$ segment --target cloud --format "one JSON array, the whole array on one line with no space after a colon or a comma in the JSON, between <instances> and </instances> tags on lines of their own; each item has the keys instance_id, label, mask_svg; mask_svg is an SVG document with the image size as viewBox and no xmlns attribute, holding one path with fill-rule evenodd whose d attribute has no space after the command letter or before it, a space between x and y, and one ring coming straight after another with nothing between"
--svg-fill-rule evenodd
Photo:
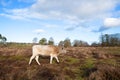
<instances>
[{"instance_id":1,"label":"cloud","mask_svg":"<svg viewBox=\"0 0 120 80\"><path fill-rule=\"evenodd\" d=\"M102 26L97 30L92 30L92 32L102 32L110 28Z\"/></svg>"},{"instance_id":2,"label":"cloud","mask_svg":"<svg viewBox=\"0 0 120 80\"><path fill-rule=\"evenodd\" d=\"M56 25L50 24L46 24L43 26L50 28L56 28L60 26Z\"/></svg>"},{"instance_id":3,"label":"cloud","mask_svg":"<svg viewBox=\"0 0 120 80\"><path fill-rule=\"evenodd\" d=\"M42 29L37 29L33 31L33 32L38 34L46 32Z\"/></svg>"},{"instance_id":4,"label":"cloud","mask_svg":"<svg viewBox=\"0 0 120 80\"><path fill-rule=\"evenodd\" d=\"M97 30L93 30L93 32L101 32L107 30L111 28L118 27L120 27L120 18L105 18L103 22L103 26L102 26Z\"/></svg>"},{"instance_id":5,"label":"cloud","mask_svg":"<svg viewBox=\"0 0 120 80\"><path fill-rule=\"evenodd\" d=\"M104 21L104 26L109 28L113 27L117 27L120 26L120 18L106 18Z\"/></svg>"},{"instance_id":6,"label":"cloud","mask_svg":"<svg viewBox=\"0 0 120 80\"><path fill-rule=\"evenodd\" d=\"M74 25L70 26L70 25L65 28L66 31L72 31L79 27L81 27L81 24L78 24Z\"/></svg>"},{"instance_id":7,"label":"cloud","mask_svg":"<svg viewBox=\"0 0 120 80\"><path fill-rule=\"evenodd\" d=\"M71 27L72 25L76 25L80 24L82 25L87 24L85 23L89 21L91 22L95 20L96 18L101 20L105 18L106 17L111 17L112 15L111 11L113 11L118 3L120 2L119 0L74 0L76 1L70 0L39 0L34 0L37 2L34 2L31 6L19 9L5 9L3 15L4 16L14 19L35 20L54 20L63 21L65 25L71 26L66 29L67 30L74 30L74 29L82 26L75 27ZM109 26L106 21L104 24ZM24 0L20 0L18 1L22 1ZM109 22L108 19L107 21ZM85 22L80 22L83 21Z\"/></svg>"},{"instance_id":8,"label":"cloud","mask_svg":"<svg viewBox=\"0 0 120 80\"><path fill-rule=\"evenodd\" d=\"M96 17L100 15L102 16L102 14L107 13L105 12L112 10L110 9L114 9L115 5L118 2L115 0L75 0L77 1L69 0L51 0L53 1L47 0L36 0L36 2L34 4L29 7L27 7L28 11L27 14L29 12L34 15L33 13L44 14L49 16L49 17L53 16L57 16L57 18L60 18L61 16L61 14L65 14L65 16L69 15L70 16L66 18L69 18L72 16L76 16L77 14L77 17L84 18L91 18ZM13 10L13 14L16 13L14 10L17 10L15 9L11 10L12 12ZM25 13L27 12L24 12L24 8L23 11L23 12L21 10L21 13ZM49 13L54 12L54 14L53 15ZM19 10L21 9L17 9L18 11ZM54 15L55 14L57 15Z\"/></svg>"},{"instance_id":9,"label":"cloud","mask_svg":"<svg viewBox=\"0 0 120 80\"><path fill-rule=\"evenodd\" d=\"M71 31L77 28L75 27L71 26L73 27L68 27L64 29L67 31Z\"/></svg>"},{"instance_id":10,"label":"cloud","mask_svg":"<svg viewBox=\"0 0 120 80\"><path fill-rule=\"evenodd\" d=\"M29 21L29 19L16 15L3 14L0 14L0 16L4 16L15 20L24 20Z\"/></svg>"}]
</instances>

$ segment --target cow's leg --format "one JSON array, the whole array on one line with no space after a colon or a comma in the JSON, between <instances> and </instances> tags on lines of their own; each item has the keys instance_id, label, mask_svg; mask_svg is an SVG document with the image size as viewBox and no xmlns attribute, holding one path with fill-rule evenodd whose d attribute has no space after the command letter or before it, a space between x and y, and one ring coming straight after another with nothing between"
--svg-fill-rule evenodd
<instances>
[{"instance_id":1,"label":"cow's leg","mask_svg":"<svg viewBox=\"0 0 120 80\"><path fill-rule=\"evenodd\" d=\"M35 57L36 56L32 55L29 61L29 65L30 65L32 61Z\"/></svg>"},{"instance_id":2,"label":"cow's leg","mask_svg":"<svg viewBox=\"0 0 120 80\"><path fill-rule=\"evenodd\" d=\"M52 64L53 56L50 56L50 64Z\"/></svg>"},{"instance_id":3,"label":"cow's leg","mask_svg":"<svg viewBox=\"0 0 120 80\"><path fill-rule=\"evenodd\" d=\"M39 60L38 62L39 56L36 56L35 59L38 64L39 65L40 65Z\"/></svg>"},{"instance_id":4,"label":"cow's leg","mask_svg":"<svg viewBox=\"0 0 120 80\"><path fill-rule=\"evenodd\" d=\"M58 57L56 55L55 58L59 64L59 62Z\"/></svg>"}]
</instances>

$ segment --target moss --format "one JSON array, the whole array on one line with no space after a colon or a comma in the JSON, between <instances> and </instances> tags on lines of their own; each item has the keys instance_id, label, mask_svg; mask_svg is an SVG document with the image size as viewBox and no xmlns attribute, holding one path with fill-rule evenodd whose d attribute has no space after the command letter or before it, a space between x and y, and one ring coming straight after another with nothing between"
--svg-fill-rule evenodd
<instances>
[{"instance_id":1,"label":"moss","mask_svg":"<svg viewBox=\"0 0 120 80\"><path fill-rule=\"evenodd\" d=\"M76 63L74 64L76 64L80 62L81 61L77 58L69 57L66 58L66 63L71 65L72 64Z\"/></svg>"},{"instance_id":2,"label":"moss","mask_svg":"<svg viewBox=\"0 0 120 80\"><path fill-rule=\"evenodd\" d=\"M77 76L75 80L84 80L84 78L83 78L79 76L78 77Z\"/></svg>"},{"instance_id":3,"label":"moss","mask_svg":"<svg viewBox=\"0 0 120 80\"><path fill-rule=\"evenodd\" d=\"M81 67L82 68L86 69L84 68L90 68L94 67L96 61L92 58L87 58L84 63Z\"/></svg>"},{"instance_id":4,"label":"moss","mask_svg":"<svg viewBox=\"0 0 120 80\"><path fill-rule=\"evenodd\" d=\"M0 56L0 61L8 59L7 58L7 56Z\"/></svg>"},{"instance_id":5,"label":"moss","mask_svg":"<svg viewBox=\"0 0 120 80\"><path fill-rule=\"evenodd\" d=\"M29 61L29 58L27 58L23 56L10 56L6 59L11 60L23 61Z\"/></svg>"},{"instance_id":6,"label":"moss","mask_svg":"<svg viewBox=\"0 0 120 80\"><path fill-rule=\"evenodd\" d=\"M115 66L119 66L119 62L118 64L117 61L114 59L102 59L104 60L100 60L99 63L112 65Z\"/></svg>"},{"instance_id":7,"label":"moss","mask_svg":"<svg viewBox=\"0 0 120 80\"><path fill-rule=\"evenodd\" d=\"M82 71L81 71L79 66L71 70L74 72L75 76L75 80L84 80L82 76Z\"/></svg>"},{"instance_id":8,"label":"moss","mask_svg":"<svg viewBox=\"0 0 120 80\"><path fill-rule=\"evenodd\" d=\"M82 78L85 78L89 76L93 70L95 65L95 61L96 62L93 58L88 58L87 60L86 58L83 64L83 65L80 66L80 69Z\"/></svg>"},{"instance_id":9,"label":"moss","mask_svg":"<svg viewBox=\"0 0 120 80\"><path fill-rule=\"evenodd\" d=\"M65 75L65 80L74 80L70 78L71 77L67 75Z\"/></svg>"}]
</instances>

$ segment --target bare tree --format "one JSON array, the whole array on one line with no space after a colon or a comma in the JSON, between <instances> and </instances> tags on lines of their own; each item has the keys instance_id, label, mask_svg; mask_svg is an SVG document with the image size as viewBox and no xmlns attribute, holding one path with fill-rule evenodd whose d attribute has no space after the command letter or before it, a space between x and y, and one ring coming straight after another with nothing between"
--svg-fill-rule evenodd
<instances>
[{"instance_id":1,"label":"bare tree","mask_svg":"<svg viewBox=\"0 0 120 80\"><path fill-rule=\"evenodd\" d=\"M54 45L54 39L51 37L50 36L48 43L50 45Z\"/></svg>"},{"instance_id":2,"label":"bare tree","mask_svg":"<svg viewBox=\"0 0 120 80\"><path fill-rule=\"evenodd\" d=\"M36 37L34 37L32 41L34 42L32 43L37 43L38 42L38 38Z\"/></svg>"},{"instance_id":3,"label":"bare tree","mask_svg":"<svg viewBox=\"0 0 120 80\"><path fill-rule=\"evenodd\" d=\"M64 41L64 47L71 47L71 42L69 38L66 38Z\"/></svg>"},{"instance_id":4,"label":"bare tree","mask_svg":"<svg viewBox=\"0 0 120 80\"><path fill-rule=\"evenodd\" d=\"M0 33L0 42L4 44L6 44L7 39L4 35L3 37Z\"/></svg>"}]
</instances>

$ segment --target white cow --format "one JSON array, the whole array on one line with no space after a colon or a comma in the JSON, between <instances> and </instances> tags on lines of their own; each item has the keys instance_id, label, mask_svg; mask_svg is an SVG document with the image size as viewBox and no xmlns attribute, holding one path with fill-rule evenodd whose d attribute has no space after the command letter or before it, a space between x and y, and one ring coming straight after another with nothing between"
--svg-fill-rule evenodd
<instances>
[{"instance_id":1,"label":"white cow","mask_svg":"<svg viewBox=\"0 0 120 80\"><path fill-rule=\"evenodd\" d=\"M40 65L40 64L38 60L39 59L39 55L44 56L50 56L50 64L52 64L52 60L54 57L57 61L58 63L59 61L57 56L61 53L66 53L66 50L62 47L58 47L50 45L35 45L32 47L32 51L33 53L30 59L29 63L30 65L32 61L35 57L36 62Z\"/></svg>"}]
</instances>

